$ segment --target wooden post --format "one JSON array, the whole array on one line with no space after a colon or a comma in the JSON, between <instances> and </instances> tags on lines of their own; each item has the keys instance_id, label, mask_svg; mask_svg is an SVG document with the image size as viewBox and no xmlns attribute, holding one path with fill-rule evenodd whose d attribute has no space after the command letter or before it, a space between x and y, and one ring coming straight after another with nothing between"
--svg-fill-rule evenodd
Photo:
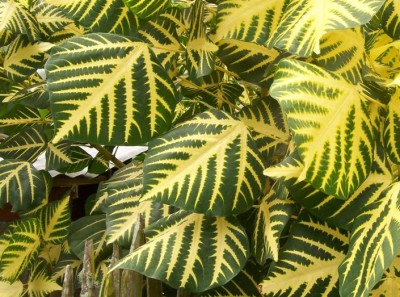
<instances>
[{"instance_id":1,"label":"wooden post","mask_svg":"<svg viewBox=\"0 0 400 297\"><path fill-rule=\"evenodd\" d=\"M81 290L80 297L96 297L95 283L94 276L94 270L93 247L93 240L89 240L85 242L85 245L83 263L83 267L80 273L81 286Z\"/></svg>"},{"instance_id":2,"label":"wooden post","mask_svg":"<svg viewBox=\"0 0 400 297\"><path fill-rule=\"evenodd\" d=\"M123 297L123 295L121 295L121 269L117 269L112 272L110 276L111 280L110 284L112 285L113 297ZM115 265L119 260L121 256L121 252L120 248L117 243L116 245L114 242L113 247L113 252L111 262L111 267L115 266Z\"/></svg>"},{"instance_id":3,"label":"wooden post","mask_svg":"<svg viewBox=\"0 0 400 297\"><path fill-rule=\"evenodd\" d=\"M72 267L69 265L67 265L65 270L63 283L63 287L61 297L74 297L74 288L73 271Z\"/></svg>"},{"instance_id":4,"label":"wooden post","mask_svg":"<svg viewBox=\"0 0 400 297\"><path fill-rule=\"evenodd\" d=\"M186 290L181 288L182 289L178 289L177 293L177 297L191 297L192 295L192 293Z\"/></svg>"}]
</instances>

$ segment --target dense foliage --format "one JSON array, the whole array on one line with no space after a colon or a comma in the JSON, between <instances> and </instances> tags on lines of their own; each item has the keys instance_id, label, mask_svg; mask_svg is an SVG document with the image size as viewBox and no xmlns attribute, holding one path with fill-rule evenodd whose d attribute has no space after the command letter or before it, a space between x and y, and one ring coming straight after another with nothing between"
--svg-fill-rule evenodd
<instances>
[{"instance_id":1,"label":"dense foliage","mask_svg":"<svg viewBox=\"0 0 400 297\"><path fill-rule=\"evenodd\" d=\"M43 296L60 289L66 265L81 272L86 239L93 241L96 286L101 296L114 296L110 271L134 270L145 276L163 281L165 288L181 288L202 296L396 296L400 294L400 62L400 2L396 0L271 0L185 0L0 0L0 208L8 203L19 216L0 237L0 291L3 296ZM86 168L88 173L110 177L99 185L97 194L88 200L85 217L71 221L70 194L49 202L54 172L73 173ZM114 157L118 146L147 146L145 152L123 163ZM115 263L109 259L117 243L121 250L121 260ZM132 246L143 227L146 241ZM38 168L35 162L44 155L46 168ZM89 146L99 151L95 157L86 152Z\"/></svg>"}]
</instances>

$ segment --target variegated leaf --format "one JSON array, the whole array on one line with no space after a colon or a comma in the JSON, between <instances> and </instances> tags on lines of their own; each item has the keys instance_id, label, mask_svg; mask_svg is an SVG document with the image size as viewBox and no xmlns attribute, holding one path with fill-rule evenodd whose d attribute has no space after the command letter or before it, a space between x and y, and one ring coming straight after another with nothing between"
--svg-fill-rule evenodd
<instances>
[{"instance_id":1,"label":"variegated leaf","mask_svg":"<svg viewBox=\"0 0 400 297\"><path fill-rule=\"evenodd\" d=\"M24 287L23 283L22 282L18 280L14 282L4 281L5 280L0 280L0 292L2 292L2 296L5 297L14 297L21 296L23 295Z\"/></svg>"},{"instance_id":2,"label":"variegated leaf","mask_svg":"<svg viewBox=\"0 0 400 297\"><path fill-rule=\"evenodd\" d=\"M276 183L263 198L257 206L255 212L255 221L251 237L253 254L255 258L260 265L264 265L268 259L272 259L274 262L278 261L278 255L280 247L280 237L291 217L295 213L297 208L294 202L286 197L280 197L275 188L280 185ZM286 196L288 193L286 189Z\"/></svg>"},{"instance_id":3,"label":"variegated leaf","mask_svg":"<svg viewBox=\"0 0 400 297\"><path fill-rule=\"evenodd\" d=\"M87 167L89 163L92 158L86 151L70 142L61 142L56 144L48 143L46 154L46 170L56 170L63 173L72 172L77 172Z\"/></svg>"},{"instance_id":4,"label":"variegated leaf","mask_svg":"<svg viewBox=\"0 0 400 297\"><path fill-rule=\"evenodd\" d=\"M64 242L67 238L69 231L69 226L71 223L69 201L70 203L69 195L66 195L65 197L59 200L52 202L48 204L42 208L37 212L37 216L39 219L42 236L42 239L46 242L54 244L60 244Z\"/></svg>"},{"instance_id":5,"label":"variegated leaf","mask_svg":"<svg viewBox=\"0 0 400 297\"><path fill-rule=\"evenodd\" d=\"M290 138L289 129L286 118L281 107L276 100L270 97L257 100L254 100L251 105L242 108L238 115L242 122L244 122L251 131L254 140L262 156L265 167L269 166L275 162L275 156L279 161L285 153Z\"/></svg>"},{"instance_id":6,"label":"variegated leaf","mask_svg":"<svg viewBox=\"0 0 400 297\"><path fill-rule=\"evenodd\" d=\"M180 211L160 220L146 229L148 240L145 245L140 247L124 258L112 269L133 269L147 276L161 280L175 288L184 288L193 292L200 292L224 284L234 277L243 267L247 261L249 245L245 230L234 217L217 218L201 214L191 213Z\"/></svg>"},{"instance_id":7,"label":"variegated leaf","mask_svg":"<svg viewBox=\"0 0 400 297\"><path fill-rule=\"evenodd\" d=\"M180 9L173 7L175 8L168 9L154 20L150 20L146 25L140 28L137 36L142 40L150 44L161 64L166 70L171 71L173 66L177 60L179 52L183 51L180 44L179 37L184 29L183 17Z\"/></svg>"},{"instance_id":8,"label":"variegated leaf","mask_svg":"<svg viewBox=\"0 0 400 297\"><path fill-rule=\"evenodd\" d=\"M40 40L40 32L39 27L35 18L26 8L17 1L11 0L2 0L0 3L0 34L2 43L0 45L4 45L8 44L11 40L12 35L22 34L27 35L28 39L32 42Z\"/></svg>"},{"instance_id":9,"label":"variegated leaf","mask_svg":"<svg viewBox=\"0 0 400 297\"><path fill-rule=\"evenodd\" d=\"M47 124L46 120L42 118L39 112L36 108L21 105L17 105L9 111L1 115L0 116L0 132L8 135L12 135L18 133L22 130L27 127L32 126L39 124Z\"/></svg>"},{"instance_id":10,"label":"variegated leaf","mask_svg":"<svg viewBox=\"0 0 400 297\"><path fill-rule=\"evenodd\" d=\"M46 199L46 187L43 175L38 171L29 163L25 161L9 160L2 160L0 163L0 208L6 203L11 203L13 212L23 211L43 203Z\"/></svg>"},{"instance_id":11,"label":"variegated leaf","mask_svg":"<svg viewBox=\"0 0 400 297\"><path fill-rule=\"evenodd\" d=\"M258 0L225 0L219 1L217 17L217 29L215 39L218 41L225 38L241 40L249 42L255 42L260 44L264 44L275 30L282 16L284 10L290 1L286 0L272 0L268 1Z\"/></svg>"},{"instance_id":12,"label":"variegated leaf","mask_svg":"<svg viewBox=\"0 0 400 297\"><path fill-rule=\"evenodd\" d=\"M0 142L0 157L7 159L15 159L27 161L31 162L36 160L39 155L46 149L47 141L46 137L43 132L41 128L35 127L29 127L24 129L17 134L12 135L2 142Z\"/></svg>"},{"instance_id":13,"label":"variegated leaf","mask_svg":"<svg viewBox=\"0 0 400 297\"><path fill-rule=\"evenodd\" d=\"M361 28L359 27L354 29L336 30L328 33L323 36L320 41L320 54L318 55L314 54L315 62L324 69L332 71L346 78L350 82L356 84L363 80L362 73L362 68L365 63L365 59L366 57L364 43L365 43L363 34Z\"/></svg>"},{"instance_id":14,"label":"variegated leaf","mask_svg":"<svg viewBox=\"0 0 400 297\"><path fill-rule=\"evenodd\" d=\"M111 254L112 247L106 243L106 219L105 215L92 215L90 216L85 216L79 219L72 222L70 226L70 230L69 234L68 243L70 247L72 252L81 259L83 259L84 253L85 241L89 240L93 240L94 257L93 259L99 258L100 259Z\"/></svg>"},{"instance_id":15,"label":"variegated leaf","mask_svg":"<svg viewBox=\"0 0 400 297\"><path fill-rule=\"evenodd\" d=\"M386 0L369 0L341 1L328 0L324 1L302 0L295 0L290 2L286 8L277 28L272 35L268 43L269 46L278 48L300 56L309 56L313 53L320 54L320 39L327 33L334 30L342 29L353 28L366 23L376 14Z\"/></svg>"},{"instance_id":16,"label":"variegated leaf","mask_svg":"<svg viewBox=\"0 0 400 297\"><path fill-rule=\"evenodd\" d=\"M4 279L11 281L17 280L27 267L32 264L39 251L40 243L41 243L39 222L35 219L30 219L21 222L13 229L13 233L9 244L1 255L0 264L0 276Z\"/></svg>"},{"instance_id":17,"label":"variegated leaf","mask_svg":"<svg viewBox=\"0 0 400 297\"><path fill-rule=\"evenodd\" d=\"M168 129L172 120L175 104L175 87L170 79L147 44L118 35L98 33L72 38L58 46L54 47L46 66L48 82L56 132L53 142L57 142L64 138L81 141L111 145L116 144L141 144Z\"/></svg>"},{"instance_id":18,"label":"variegated leaf","mask_svg":"<svg viewBox=\"0 0 400 297\"><path fill-rule=\"evenodd\" d=\"M125 6L123 0L71 0L67 1L63 0L46 0L46 2L61 9L68 17L76 21L84 27L89 28L91 32L98 32L113 33L125 35L130 35L135 31L139 24L139 20L131 12L127 6Z\"/></svg>"},{"instance_id":19,"label":"variegated leaf","mask_svg":"<svg viewBox=\"0 0 400 297\"><path fill-rule=\"evenodd\" d=\"M138 0L140 1L134 0L124 0L124 2L129 9L137 16L141 18L149 18L155 16L161 12L166 8L171 5L171 0Z\"/></svg>"},{"instance_id":20,"label":"variegated leaf","mask_svg":"<svg viewBox=\"0 0 400 297\"><path fill-rule=\"evenodd\" d=\"M394 297L400 295L400 255L397 255L394 259L390 267L384 274L381 280L374 288L370 293L370 297L378 297L389 296Z\"/></svg>"},{"instance_id":21,"label":"variegated leaf","mask_svg":"<svg viewBox=\"0 0 400 297\"><path fill-rule=\"evenodd\" d=\"M30 297L45 297L50 295L48 294L57 291L61 291L62 287L56 283L56 281L50 278L46 273L47 263L43 262L39 262L31 269L29 279L27 283L27 291Z\"/></svg>"},{"instance_id":22,"label":"variegated leaf","mask_svg":"<svg viewBox=\"0 0 400 297\"><path fill-rule=\"evenodd\" d=\"M400 88L397 88L396 92L392 96L387 108L388 108L388 112L385 119L384 124L384 136L383 134L385 148L391 161L399 165L400 165Z\"/></svg>"},{"instance_id":23,"label":"variegated leaf","mask_svg":"<svg viewBox=\"0 0 400 297\"><path fill-rule=\"evenodd\" d=\"M305 213L298 218L292 229L289 238L281 250L279 256L279 260L271 265L266 279L261 283L262 293L266 296L300 296L304 297L325 296L338 296L338 281L339 275L337 269L344 258L347 251L348 237L346 233L337 228L333 228L323 222L316 219Z\"/></svg>"},{"instance_id":24,"label":"variegated leaf","mask_svg":"<svg viewBox=\"0 0 400 297\"><path fill-rule=\"evenodd\" d=\"M269 49L264 46L249 42L232 39L224 39L218 42L219 47L218 56L227 67L230 70L239 75L241 79L254 83L265 89L270 86L270 81L268 76L266 75L269 68L279 55L278 51L274 49Z\"/></svg>"},{"instance_id":25,"label":"variegated leaf","mask_svg":"<svg viewBox=\"0 0 400 297\"><path fill-rule=\"evenodd\" d=\"M37 1L33 4L32 11L36 18L38 22L40 31L44 36L49 37L53 35L54 33L58 32L64 28L68 25L74 22L71 18L69 18L63 13L61 9L47 2L41 1Z\"/></svg>"},{"instance_id":26,"label":"variegated leaf","mask_svg":"<svg viewBox=\"0 0 400 297\"><path fill-rule=\"evenodd\" d=\"M162 137L149 142L149 150L144 163L143 194L142 200L155 199L161 202L183 208L187 210L223 216L245 212L260 195L263 184L262 175L263 164L251 135L244 124L225 112L217 110L211 110L197 116L191 120L185 122ZM211 184L206 181L212 180Z\"/></svg>"},{"instance_id":27,"label":"variegated leaf","mask_svg":"<svg viewBox=\"0 0 400 297\"><path fill-rule=\"evenodd\" d=\"M66 26L62 29L58 31L57 31L51 36L50 36L48 41L53 43L54 44L59 44L73 37L80 36L81 36L89 32L88 29L84 28L85 27L78 25L80 24L71 23Z\"/></svg>"},{"instance_id":28,"label":"variegated leaf","mask_svg":"<svg viewBox=\"0 0 400 297\"><path fill-rule=\"evenodd\" d=\"M240 296L248 296L257 297L261 296L259 289L258 283L260 276L260 269L254 261L250 259L246 264L246 266L230 281L226 284L220 287L198 294L199 297L215 297L219 296L223 297Z\"/></svg>"},{"instance_id":29,"label":"variegated leaf","mask_svg":"<svg viewBox=\"0 0 400 297\"><path fill-rule=\"evenodd\" d=\"M381 17L382 27L388 35L392 37L393 39L400 40L400 2L397 0L387 0L384 5L382 11Z\"/></svg>"},{"instance_id":30,"label":"variegated leaf","mask_svg":"<svg viewBox=\"0 0 400 297\"><path fill-rule=\"evenodd\" d=\"M340 283L340 292L341 296L353 296L362 297L367 296L372 289L380 280L384 272L390 265L400 250L400 182L396 182L382 192L378 199L368 201L368 202L356 219L350 236L349 251L339 267Z\"/></svg>"},{"instance_id":31,"label":"variegated leaf","mask_svg":"<svg viewBox=\"0 0 400 297\"><path fill-rule=\"evenodd\" d=\"M377 199L383 190L387 188L392 182L392 174L390 166L385 158L385 155L382 148L378 148L372 167L371 172L368 177L361 185L346 201L340 200L333 196L329 196L313 188L309 183L297 180L304 168L297 153L295 152L280 163L265 170L267 175L283 182L289 190L291 196L312 214L334 226L346 229L351 229L353 222L363 207L369 201Z\"/></svg>"},{"instance_id":32,"label":"variegated leaf","mask_svg":"<svg viewBox=\"0 0 400 297\"><path fill-rule=\"evenodd\" d=\"M28 38L24 35L20 35L15 39L12 42L7 48L6 54L4 58L4 68L8 77L12 80L16 82L20 82L25 80L39 68L42 64L44 57L44 52L49 49L53 46L47 43L30 42Z\"/></svg>"},{"instance_id":33,"label":"variegated leaf","mask_svg":"<svg viewBox=\"0 0 400 297\"><path fill-rule=\"evenodd\" d=\"M203 0L196 0L191 8L190 17L191 24L190 25L189 36L186 48L186 58L189 77L196 81L200 77L210 74L214 70L216 54L219 48L208 38L206 31L206 26L203 21L204 11L205 4L204 4Z\"/></svg>"},{"instance_id":34,"label":"variegated leaf","mask_svg":"<svg viewBox=\"0 0 400 297\"><path fill-rule=\"evenodd\" d=\"M284 59L279 64L271 90L271 96L278 100L287 116L290 129L294 132L294 139L299 149L299 153L304 163L304 169L299 180L306 179L315 187L328 194L336 196L342 199L346 199L357 189L370 173L375 146L372 129L365 100L355 87L336 74L307 63L294 60Z\"/></svg>"}]
</instances>

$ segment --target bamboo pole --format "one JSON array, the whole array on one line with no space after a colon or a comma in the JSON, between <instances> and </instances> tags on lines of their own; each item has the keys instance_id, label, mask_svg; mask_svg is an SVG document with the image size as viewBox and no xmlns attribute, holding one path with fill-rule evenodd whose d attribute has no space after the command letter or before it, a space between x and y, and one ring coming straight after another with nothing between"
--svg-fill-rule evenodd
<instances>
[{"instance_id":1,"label":"bamboo pole","mask_svg":"<svg viewBox=\"0 0 400 297\"><path fill-rule=\"evenodd\" d=\"M74 289L73 274L73 270L71 266L69 265L67 265L65 270L63 283L63 287L61 297L74 297Z\"/></svg>"},{"instance_id":2,"label":"bamboo pole","mask_svg":"<svg viewBox=\"0 0 400 297\"><path fill-rule=\"evenodd\" d=\"M93 240L89 240L85 242L85 244L83 262L83 267L81 272L80 273L81 287L81 291L80 296L83 297L96 297L95 284L94 286L95 280L93 279L94 277L94 271L93 248Z\"/></svg>"}]
</instances>

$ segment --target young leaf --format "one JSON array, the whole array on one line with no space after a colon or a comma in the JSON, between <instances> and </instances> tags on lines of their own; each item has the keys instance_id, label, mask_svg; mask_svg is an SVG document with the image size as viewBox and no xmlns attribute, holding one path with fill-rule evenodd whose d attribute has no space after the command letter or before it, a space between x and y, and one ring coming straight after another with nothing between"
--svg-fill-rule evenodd
<instances>
[{"instance_id":1,"label":"young leaf","mask_svg":"<svg viewBox=\"0 0 400 297\"><path fill-rule=\"evenodd\" d=\"M132 269L150 277L162 280L174 288L184 288L193 292L200 292L224 284L234 277L243 267L247 260L249 247L245 230L234 217L218 218L184 211L180 211L160 220L146 229L146 233L149 237L147 243L140 247L117 263L112 269Z\"/></svg>"},{"instance_id":2,"label":"young leaf","mask_svg":"<svg viewBox=\"0 0 400 297\"><path fill-rule=\"evenodd\" d=\"M260 195L263 183L261 178L263 165L262 161L258 155L258 151L249 131L245 125L227 113L217 110L211 110L197 116L191 120L185 122L162 137L150 142L147 156L144 163L143 192L143 200L153 199L171 205L177 206L187 210L223 216L245 212Z\"/></svg>"},{"instance_id":3,"label":"young leaf","mask_svg":"<svg viewBox=\"0 0 400 297\"><path fill-rule=\"evenodd\" d=\"M147 44L118 35L98 33L72 38L58 46L54 47L46 66L50 96L56 132L53 142L57 142L64 138L73 140L111 145L126 144L141 144L168 129L173 118L173 112L175 105L175 89L174 85Z\"/></svg>"},{"instance_id":4,"label":"young leaf","mask_svg":"<svg viewBox=\"0 0 400 297\"><path fill-rule=\"evenodd\" d=\"M307 179L315 187L328 194L336 196L342 199L346 199L357 189L370 173L375 147L372 128L365 100L355 87L336 74L307 63L294 60L284 59L279 64L271 90L271 96L278 100L287 116L290 129L294 132L294 139L299 149L299 154L304 163L304 169L299 179Z\"/></svg>"}]
</instances>

